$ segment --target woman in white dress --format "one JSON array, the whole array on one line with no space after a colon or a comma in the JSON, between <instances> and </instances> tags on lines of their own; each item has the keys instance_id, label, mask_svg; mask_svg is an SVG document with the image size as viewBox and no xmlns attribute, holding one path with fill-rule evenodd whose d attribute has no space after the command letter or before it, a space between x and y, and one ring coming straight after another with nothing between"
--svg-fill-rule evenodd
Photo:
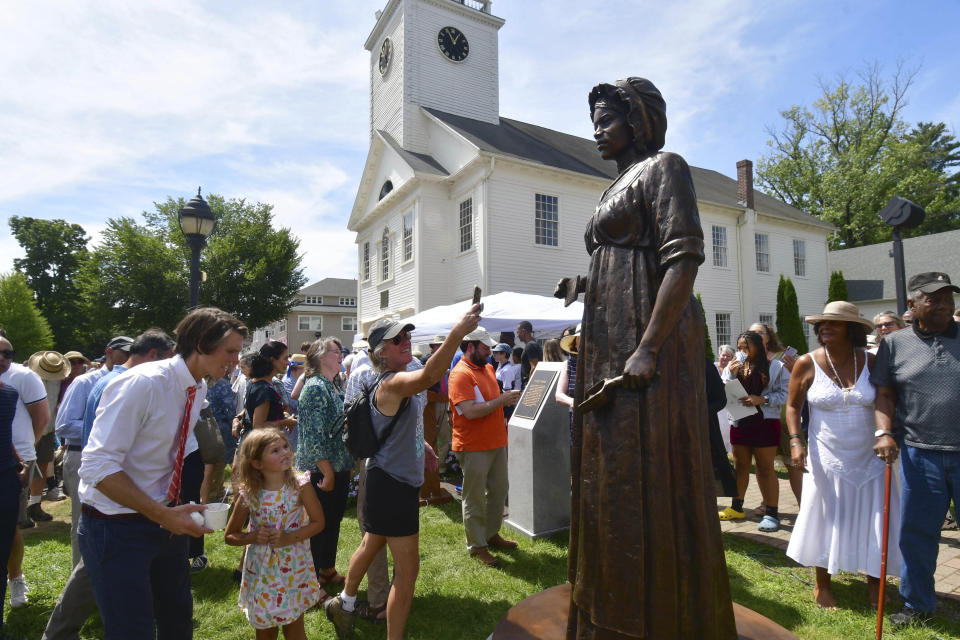
<instances>
[{"instance_id":1,"label":"woman in white dress","mask_svg":"<svg viewBox=\"0 0 960 640\"><path fill-rule=\"evenodd\" d=\"M786 554L802 565L816 567L815 600L820 607L835 608L836 602L831 591L831 575L840 571L865 572L868 576L870 604L877 607L881 561L885 465L873 452L875 424L874 411L875 390L869 382L869 372L874 356L865 351L867 333L873 329L872 323L860 317L858 307L848 302L836 301L828 304L821 315L807 316L806 322L813 324L820 348L798 359L792 373L786 414L793 462L804 467L803 499ZM902 565L899 550L899 485L895 478L891 495L887 574L898 576ZM809 456L804 446L801 433L800 412L805 399L810 409Z\"/></svg>"}]
</instances>

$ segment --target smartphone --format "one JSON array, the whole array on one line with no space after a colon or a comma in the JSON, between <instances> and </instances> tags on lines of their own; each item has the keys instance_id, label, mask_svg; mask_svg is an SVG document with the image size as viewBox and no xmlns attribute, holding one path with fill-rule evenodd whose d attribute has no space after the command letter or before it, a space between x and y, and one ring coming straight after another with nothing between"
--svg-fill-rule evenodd
<instances>
[{"instance_id":1,"label":"smartphone","mask_svg":"<svg viewBox=\"0 0 960 640\"><path fill-rule=\"evenodd\" d=\"M797 349L791 346L788 346L785 350L780 359L783 360L784 357L789 356L796 356L797 354Z\"/></svg>"},{"instance_id":2,"label":"smartphone","mask_svg":"<svg viewBox=\"0 0 960 640\"><path fill-rule=\"evenodd\" d=\"M746 353L742 351L737 351L736 355L735 356L735 360L740 363L744 363L747 357Z\"/></svg>"},{"instance_id":3,"label":"smartphone","mask_svg":"<svg viewBox=\"0 0 960 640\"><path fill-rule=\"evenodd\" d=\"M482 292L480 286L475 286L473 292L473 296L472 301L473 305L480 304L480 310L482 313L483 307L481 303L481 294Z\"/></svg>"}]
</instances>

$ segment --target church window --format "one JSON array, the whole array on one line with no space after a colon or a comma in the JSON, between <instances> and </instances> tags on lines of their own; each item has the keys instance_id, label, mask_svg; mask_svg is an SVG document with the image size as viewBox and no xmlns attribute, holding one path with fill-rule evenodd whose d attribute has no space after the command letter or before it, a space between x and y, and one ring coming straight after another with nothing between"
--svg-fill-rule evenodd
<instances>
[{"instance_id":1,"label":"church window","mask_svg":"<svg viewBox=\"0 0 960 640\"><path fill-rule=\"evenodd\" d=\"M723 226L712 225L712 232L713 266L726 268L728 266L727 259L727 228Z\"/></svg>"},{"instance_id":2,"label":"church window","mask_svg":"<svg viewBox=\"0 0 960 640\"><path fill-rule=\"evenodd\" d=\"M716 312L715 315L715 335L717 344L721 345L730 343L731 339L731 313Z\"/></svg>"},{"instance_id":3,"label":"church window","mask_svg":"<svg viewBox=\"0 0 960 640\"><path fill-rule=\"evenodd\" d=\"M802 277L806 277L805 260L805 240L793 239L793 249L795 273L796 276Z\"/></svg>"},{"instance_id":4,"label":"church window","mask_svg":"<svg viewBox=\"0 0 960 640\"><path fill-rule=\"evenodd\" d=\"M460 252L464 252L470 250L473 246L473 227L472 198L469 198L459 204L459 226Z\"/></svg>"},{"instance_id":5,"label":"church window","mask_svg":"<svg viewBox=\"0 0 960 640\"><path fill-rule=\"evenodd\" d=\"M535 198L535 243L539 245L558 247L558 197L536 193Z\"/></svg>"},{"instance_id":6,"label":"church window","mask_svg":"<svg viewBox=\"0 0 960 640\"><path fill-rule=\"evenodd\" d=\"M403 216L403 262L412 261L414 248L413 243L413 231L414 215L412 211Z\"/></svg>"},{"instance_id":7,"label":"church window","mask_svg":"<svg viewBox=\"0 0 960 640\"><path fill-rule=\"evenodd\" d=\"M364 242L362 249L362 281L369 281L371 272L370 249L370 242Z\"/></svg>"},{"instance_id":8,"label":"church window","mask_svg":"<svg viewBox=\"0 0 960 640\"><path fill-rule=\"evenodd\" d=\"M393 190L393 186L392 181L386 180L382 185L379 195L378 200L381 200Z\"/></svg>"},{"instance_id":9,"label":"church window","mask_svg":"<svg viewBox=\"0 0 960 640\"><path fill-rule=\"evenodd\" d=\"M767 234L755 233L755 247L756 269L759 272L770 273L769 235Z\"/></svg>"},{"instance_id":10,"label":"church window","mask_svg":"<svg viewBox=\"0 0 960 640\"><path fill-rule=\"evenodd\" d=\"M387 228L384 228L380 249L381 273L381 281L386 281L390 279L390 236Z\"/></svg>"}]
</instances>

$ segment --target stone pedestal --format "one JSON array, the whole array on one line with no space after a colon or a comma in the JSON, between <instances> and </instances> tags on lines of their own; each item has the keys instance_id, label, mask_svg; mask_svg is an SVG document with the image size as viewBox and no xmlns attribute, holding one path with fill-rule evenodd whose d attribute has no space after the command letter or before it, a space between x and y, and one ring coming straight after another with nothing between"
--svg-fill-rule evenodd
<instances>
[{"instance_id":1,"label":"stone pedestal","mask_svg":"<svg viewBox=\"0 0 960 640\"><path fill-rule=\"evenodd\" d=\"M540 362L531 376L508 424L509 459L508 464L509 490L509 516L505 523L522 534L531 537L545 536L570 527L570 463L569 408L554 401L554 395L561 371L566 369L566 362Z\"/></svg>"},{"instance_id":2,"label":"stone pedestal","mask_svg":"<svg viewBox=\"0 0 960 640\"><path fill-rule=\"evenodd\" d=\"M570 584L564 584L543 591L525 599L508 611L498 624L489 640L564 640L566 632L570 601ZM738 635L740 640L799 640L791 633L778 624L751 610L734 603L733 605Z\"/></svg>"}]
</instances>

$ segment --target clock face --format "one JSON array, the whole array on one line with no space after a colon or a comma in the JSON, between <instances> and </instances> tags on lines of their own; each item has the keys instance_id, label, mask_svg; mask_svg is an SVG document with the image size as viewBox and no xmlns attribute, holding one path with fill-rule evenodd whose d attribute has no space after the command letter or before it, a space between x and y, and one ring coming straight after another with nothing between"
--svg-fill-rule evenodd
<instances>
[{"instance_id":1,"label":"clock face","mask_svg":"<svg viewBox=\"0 0 960 640\"><path fill-rule=\"evenodd\" d=\"M387 37L383 42L379 55L378 68L381 75L385 75L390 65L392 58L392 41Z\"/></svg>"},{"instance_id":2,"label":"clock face","mask_svg":"<svg viewBox=\"0 0 960 640\"><path fill-rule=\"evenodd\" d=\"M469 53L469 46L466 38L462 32L454 27L447 26L440 30L437 37L438 46L441 52L450 60L456 62L461 62L466 59Z\"/></svg>"}]
</instances>

